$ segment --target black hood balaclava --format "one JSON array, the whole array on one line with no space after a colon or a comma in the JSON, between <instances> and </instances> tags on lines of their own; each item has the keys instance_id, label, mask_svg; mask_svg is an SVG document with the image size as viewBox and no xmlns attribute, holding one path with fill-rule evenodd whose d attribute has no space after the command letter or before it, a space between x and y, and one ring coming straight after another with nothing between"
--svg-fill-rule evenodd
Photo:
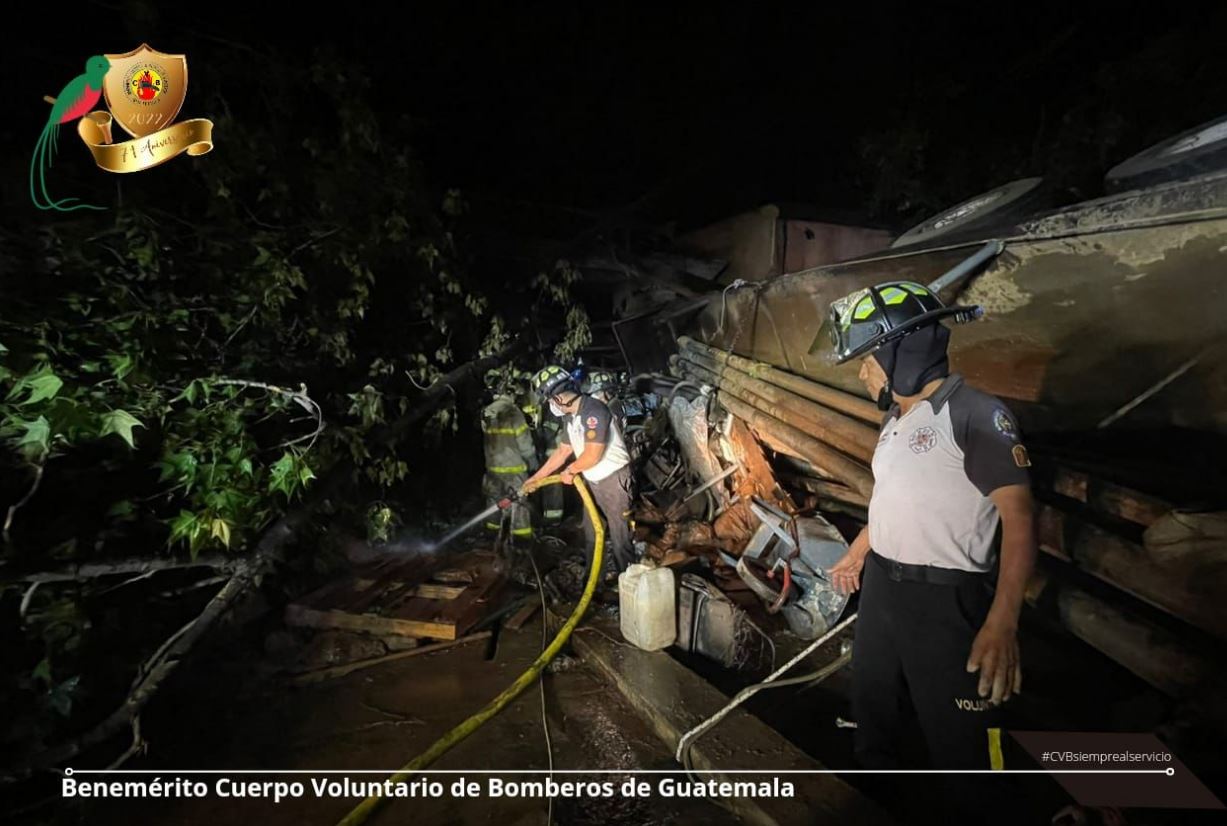
<instances>
[{"instance_id":1,"label":"black hood balaclava","mask_svg":"<svg viewBox=\"0 0 1227 826\"><path fill-rule=\"evenodd\" d=\"M911 396L917 394L929 381L949 375L947 348L950 335L949 330L941 324L933 323L886 345L872 353L887 376L887 385L880 391L877 403L880 410L888 410L893 403L892 392L901 396Z\"/></svg>"}]
</instances>

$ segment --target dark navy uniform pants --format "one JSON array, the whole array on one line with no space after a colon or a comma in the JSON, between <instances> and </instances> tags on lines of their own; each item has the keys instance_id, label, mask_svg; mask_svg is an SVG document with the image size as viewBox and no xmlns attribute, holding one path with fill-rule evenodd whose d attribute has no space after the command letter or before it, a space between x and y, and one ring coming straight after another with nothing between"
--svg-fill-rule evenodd
<instances>
[{"instance_id":1,"label":"dark navy uniform pants","mask_svg":"<svg viewBox=\"0 0 1227 826\"><path fill-rule=\"evenodd\" d=\"M952 575L961 581L941 584L906 580L897 567L872 552L865 564L853 653L853 711L856 722L855 754L862 767L874 769L901 768L903 750L900 738L918 722L933 769L990 769L990 729L1001 725L1001 708L992 708L978 693L979 673L967 674L966 664L973 641L987 615L992 598L986 575Z\"/></svg>"},{"instance_id":2,"label":"dark navy uniform pants","mask_svg":"<svg viewBox=\"0 0 1227 826\"><path fill-rule=\"evenodd\" d=\"M625 466L602 480L587 483L595 504L603 517L606 527L606 539L603 566L607 572L622 573L634 560L634 551L628 519L632 500L632 474L629 466ZM587 561L590 568L594 552L595 532L585 507L583 520Z\"/></svg>"}]
</instances>

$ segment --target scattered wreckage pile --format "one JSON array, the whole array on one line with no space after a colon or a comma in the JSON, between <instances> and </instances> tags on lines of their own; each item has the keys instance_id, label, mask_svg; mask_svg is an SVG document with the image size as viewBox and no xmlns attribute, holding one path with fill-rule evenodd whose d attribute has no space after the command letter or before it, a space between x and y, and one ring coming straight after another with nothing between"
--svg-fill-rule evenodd
<instances>
[{"instance_id":1,"label":"scattered wreckage pile","mask_svg":"<svg viewBox=\"0 0 1227 826\"><path fill-rule=\"evenodd\" d=\"M683 336L671 361L672 386L665 408L692 480L723 480L707 489L702 513L689 502L684 514L660 498L672 472L655 457L648 458L642 472L658 486L635 518L649 532L648 553L668 565L682 554L710 559L715 583L733 582L733 592L743 584L773 612L781 613L794 633L811 639L832 625L845 605L828 588L823 573L842 553L842 537L851 537L865 521L873 484L870 466L881 415L874 404L846 392ZM1222 512L1181 510L1163 499L1114 482L1111 466L1076 460L1038 445L1033 451L1040 545L1044 559L1028 587L1027 602L1037 614L1061 625L1197 715L1227 728L1227 673L1219 653L1227 636L1227 617L1219 604L1227 586L1227 568L1221 550L1227 537L1227 519Z\"/></svg>"},{"instance_id":2,"label":"scattered wreckage pile","mask_svg":"<svg viewBox=\"0 0 1227 826\"><path fill-rule=\"evenodd\" d=\"M677 590L677 647L706 656L729 668L758 670L773 660L775 631L788 631L805 640L817 639L837 624L849 599L832 588L823 573L847 552L846 533L857 528L845 514L832 513L832 518L844 523L844 532L817 512L818 497L808 492L800 504L781 482L749 418L732 398L715 406L709 382L685 381L677 377L651 376L652 397L662 400L643 424L629 424L640 490L632 516L643 556L659 565L681 570Z\"/></svg>"},{"instance_id":3,"label":"scattered wreckage pile","mask_svg":"<svg viewBox=\"0 0 1227 826\"><path fill-rule=\"evenodd\" d=\"M632 516L637 544L645 559L675 572L677 631L673 645L730 668L758 671L771 664L780 632L813 641L834 627L848 610L848 597L833 590L824 576L865 521L873 483L870 465L881 413L865 398L682 336L670 364L673 375L647 374L634 377L621 400L628 415L625 429L639 489ZM1058 624L1202 717L1227 728L1227 672L1218 653L1227 637L1227 616L1217 603L1227 581L1220 551L1227 536L1227 520L1221 513L1178 510L1170 501L1112 481L1111 467L1080 461L1035 444L1031 453L1043 556L1026 595L1036 614ZM380 561L289 606L287 625L359 633L383 639L385 652L348 665L324 662L319 675L404 655L424 641L426 649L485 636L496 623L517 628L539 604L538 595L507 587L510 578L533 586L496 554L473 552L445 561ZM573 546L571 555L537 554L551 569L544 578L546 595L556 603L573 602L587 577L581 557Z\"/></svg>"}]
</instances>

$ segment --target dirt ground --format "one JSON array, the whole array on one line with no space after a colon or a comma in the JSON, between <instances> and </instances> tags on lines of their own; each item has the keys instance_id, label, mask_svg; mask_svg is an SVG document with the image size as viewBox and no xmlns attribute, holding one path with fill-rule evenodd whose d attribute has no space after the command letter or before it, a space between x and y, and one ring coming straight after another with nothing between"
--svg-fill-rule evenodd
<instances>
[{"instance_id":1,"label":"dirt ground","mask_svg":"<svg viewBox=\"0 0 1227 826\"><path fill-rule=\"evenodd\" d=\"M293 689L273 679L229 702L226 696L238 693L227 675L217 672L213 707L176 708L179 726L166 726L163 740L154 734L150 757L130 763L129 768L164 769L163 780L172 778L172 768L395 769L409 760L511 683L540 651L540 617L517 631L502 631L492 661L484 641L371 668L320 684ZM563 669L546 677L547 705L556 768L677 768L669 753L617 693L576 660L560 659ZM60 802L52 816L56 823L137 823L212 826L222 823L335 824L359 799L316 799L309 791L306 798L280 801L207 798L202 800ZM530 769L547 767L539 690L534 685L504 711L436 763L435 769ZM556 799L553 822L571 825L639 826L704 822L716 826L741 822L708 800L623 798ZM440 799L394 800L380 810L370 823L542 825L547 817L545 799L453 799L447 793ZM558 781L612 780L619 785L627 776L559 776ZM449 786L458 777L440 774L433 778ZM503 777L507 780L545 780L543 776ZM467 779L485 782L490 775L468 775ZM378 781L380 774L353 777ZM279 778L260 775L246 779L270 780Z\"/></svg>"}]
</instances>

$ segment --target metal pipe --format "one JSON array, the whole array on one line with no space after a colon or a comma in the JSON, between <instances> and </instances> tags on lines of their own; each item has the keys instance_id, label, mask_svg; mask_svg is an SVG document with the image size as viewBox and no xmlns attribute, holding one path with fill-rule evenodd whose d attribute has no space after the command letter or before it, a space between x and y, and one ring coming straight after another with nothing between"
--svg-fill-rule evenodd
<instances>
[{"instance_id":1,"label":"metal pipe","mask_svg":"<svg viewBox=\"0 0 1227 826\"><path fill-rule=\"evenodd\" d=\"M719 399L721 405L731 413L741 419L770 444L780 445L784 452L800 456L810 462L826 474L846 484L866 499L871 495L873 480L869 469L813 437L761 411L729 394L722 393Z\"/></svg>"},{"instance_id":2,"label":"metal pipe","mask_svg":"<svg viewBox=\"0 0 1227 826\"><path fill-rule=\"evenodd\" d=\"M698 394L702 393L702 386L692 381L679 381L670 391L665 401L665 406L668 407L678 392L684 388L691 388Z\"/></svg>"},{"instance_id":3,"label":"metal pipe","mask_svg":"<svg viewBox=\"0 0 1227 826\"><path fill-rule=\"evenodd\" d=\"M715 477L704 483L689 494L680 504L684 504L688 502L696 496L728 477L741 468L739 461L723 471Z\"/></svg>"},{"instance_id":4,"label":"metal pipe","mask_svg":"<svg viewBox=\"0 0 1227 826\"><path fill-rule=\"evenodd\" d=\"M746 402L866 463L870 461L875 449L878 436L875 430L862 422L730 367L722 368L700 354L688 351L683 358L697 369L697 376Z\"/></svg>"},{"instance_id":5,"label":"metal pipe","mask_svg":"<svg viewBox=\"0 0 1227 826\"><path fill-rule=\"evenodd\" d=\"M955 283L984 263L1000 254L1005 248L1004 242L998 239L993 239L985 244L976 252L927 285L928 289L935 294L939 294L944 289Z\"/></svg>"},{"instance_id":6,"label":"metal pipe","mask_svg":"<svg viewBox=\"0 0 1227 826\"><path fill-rule=\"evenodd\" d=\"M768 382L809 400L866 422L876 427L880 424L882 414L871 401L815 381L782 370L765 363L746 358L714 348L688 337L684 336L678 339L679 351L684 357L693 352L702 355L721 365L736 369L751 377Z\"/></svg>"}]
</instances>

